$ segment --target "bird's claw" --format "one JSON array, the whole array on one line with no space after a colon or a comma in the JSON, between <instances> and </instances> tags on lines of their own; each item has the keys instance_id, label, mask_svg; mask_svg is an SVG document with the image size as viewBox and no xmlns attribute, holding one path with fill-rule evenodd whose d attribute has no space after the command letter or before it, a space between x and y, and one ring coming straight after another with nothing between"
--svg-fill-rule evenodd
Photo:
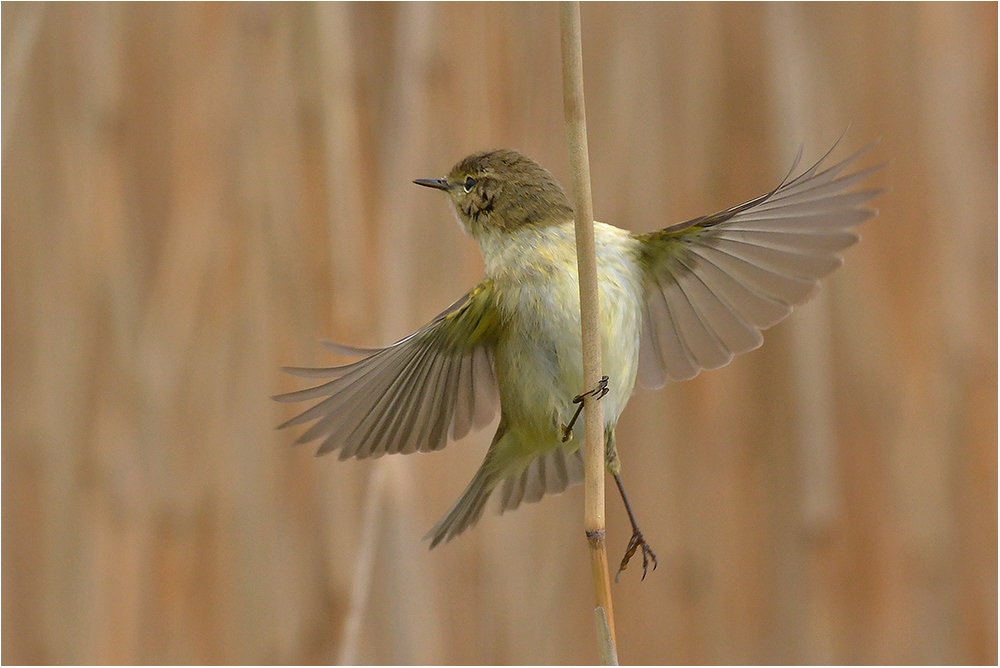
<instances>
[{"instance_id":1,"label":"bird's claw","mask_svg":"<svg viewBox=\"0 0 1000 668\"><path fill-rule=\"evenodd\" d=\"M615 582L618 583L620 575L627 567L636 550L641 547L642 551L643 565L643 572L642 581L646 577L649 561L651 560L653 564L653 570L655 570L658 564L656 556L647 543L640 532L636 528L629 542L624 556L621 562L620 567L615 577Z\"/></svg>"},{"instance_id":2,"label":"bird's claw","mask_svg":"<svg viewBox=\"0 0 1000 668\"><path fill-rule=\"evenodd\" d=\"M609 391L608 385L610 376L604 375L600 380L597 387L589 391L582 393L573 399L573 403L581 403L586 396L594 396L598 399L603 398Z\"/></svg>"},{"instance_id":3,"label":"bird's claw","mask_svg":"<svg viewBox=\"0 0 1000 668\"><path fill-rule=\"evenodd\" d=\"M570 421L563 429L562 443L567 443L572 437L572 429L580 414L583 409L583 403L586 396L593 396L598 400L604 397L609 391L608 385L609 381L609 376L605 375L600 380L597 387L593 389L576 396L573 400L574 403L579 405L574 415Z\"/></svg>"}]
</instances>

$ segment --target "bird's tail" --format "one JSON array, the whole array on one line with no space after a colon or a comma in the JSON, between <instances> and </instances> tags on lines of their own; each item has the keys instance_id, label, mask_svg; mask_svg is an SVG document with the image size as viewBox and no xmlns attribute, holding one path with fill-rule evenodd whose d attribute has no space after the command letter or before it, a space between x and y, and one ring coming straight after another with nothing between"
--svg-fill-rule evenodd
<instances>
[{"instance_id":1,"label":"bird's tail","mask_svg":"<svg viewBox=\"0 0 1000 668\"><path fill-rule=\"evenodd\" d=\"M499 508L500 513L515 509L523 502L536 502L546 495L562 493L568 486L582 483L584 476L584 467L582 454L578 444L570 444L537 456L521 465L503 466L496 460L497 444L506 430L502 421L497 433L482 465L462 495L443 518L430 530L424 538L431 541L431 549L441 542L450 540L478 522L494 490L502 486Z\"/></svg>"},{"instance_id":2,"label":"bird's tail","mask_svg":"<svg viewBox=\"0 0 1000 668\"><path fill-rule=\"evenodd\" d=\"M430 547L432 549L441 542L450 540L476 524L482 515L486 504L495 488L498 480L496 474L488 468L489 456L459 499L442 519L424 536L424 540L431 540Z\"/></svg>"},{"instance_id":3,"label":"bird's tail","mask_svg":"<svg viewBox=\"0 0 1000 668\"><path fill-rule=\"evenodd\" d=\"M483 463L462 495L442 519L424 536L424 540L431 540L430 550L441 542L450 540L478 522L488 501L500 478L494 466L498 443L507 431L505 421L502 417Z\"/></svg>"}]
</instances>

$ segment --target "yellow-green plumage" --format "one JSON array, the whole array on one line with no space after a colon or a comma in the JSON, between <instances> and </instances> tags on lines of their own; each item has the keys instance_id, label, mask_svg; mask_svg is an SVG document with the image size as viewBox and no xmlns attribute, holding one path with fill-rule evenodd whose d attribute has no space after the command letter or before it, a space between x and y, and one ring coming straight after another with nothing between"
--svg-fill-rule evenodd
<instances>
[{"instance_id":1,"label":"yellow-green plumage","mask_svg":"<svg viewBox=\"0 0 1000 668\"><path fill-rule=\"evenodd\" d=\"M573 439L563 443L564 432L578 406L572 401L583 389L580 312L573 224L570 220L558 225L525 228L507 233L503 239L479 238L494 299L504 325L495 343L494 366L501 403L501 430L488 455L488 470L494 474L481 482L485 485L506 481L501 500L501 511L515 508L521 500L536 501L546 492L558 491L581 480L582 468L573 465L561 479L559 470L547 481L543 472L528 472L522 484L521 477L532 463L544 454L576 462L582 438L583 420L576 422ZM623 260L635 252L636 241L626 231L600 224L596 229L600 283L603 365L609 380L609 391L603 399L606 428L613 429L632 392L636 377L641 319L641 285L633 262ZM447 516L432 534L434 539L452 535Z\"/></svg>"},{"instance_id":2,"label":"yellow-green plumage","mask_svg":"<svg viewBox=\"0 0 1000 668\"><path fill-rule=\"evenodd\" d=\"M338 450L341 458L435 450L490 422L499 403L501 419L485 461L459 500L428 534L432 547L459 534L479 520L488 499L497 492L501 513L582 481L582 420L576 423L568 440L563 437L577 407L573 399L590 388L583 388L579 294L572 210L568 198L548 171L516 151L504 149L469 155L443 179L423 179L415 182L445 191L462 228L478 243L485 263L484 281L427 326L388 348L360 349L330 344L333 350L363 358L353 364L323 369L288 369L297 376L329 379L318 386L276 397L279 401L321 400L282 426L316 421L297 441L322 440L318 454ZM726 211L639 236L600 222L595 225L601 312L602 364L609 381L603 401L606 434L613 445L613 430L638 380L650 388L726 364L735 354L761 345L760 330L775 324L812 293L818 279L841 264L838 252L858 239L850 230L875 213L861 207L878 193L874 190L848 190L877 168L840 176L859 153L821 172L818 164L767 194Z\"/></svg>"}]
</instances>

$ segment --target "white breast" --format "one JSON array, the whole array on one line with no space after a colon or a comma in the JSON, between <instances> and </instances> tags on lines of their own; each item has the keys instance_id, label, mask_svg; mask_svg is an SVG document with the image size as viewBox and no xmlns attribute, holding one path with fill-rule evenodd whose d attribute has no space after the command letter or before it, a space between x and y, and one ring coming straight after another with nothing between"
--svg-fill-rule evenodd
<instances>
[{"instance_id":1,"label":"white breast","mask_svg":"<svg viewBox=\"0 0 1000 668\"><path fill-rule=\"evenodd\" d=\"M507 325L495 357L497 377L504 413L517 419L518 428L556 436L559 426L568 422L576 407L571 400L588 388L583 388L579 293L573 223L555 227L531 228L493 239L480 240L488 277L492 278ZM624 230L598 223L595 228L597 245L601 309L603 370L609 377L609 391L603 402L606 423L615 423L631 395L635 381L641 325L641 290L631 248L635 240Z\"/></svg>"}]
</instances>

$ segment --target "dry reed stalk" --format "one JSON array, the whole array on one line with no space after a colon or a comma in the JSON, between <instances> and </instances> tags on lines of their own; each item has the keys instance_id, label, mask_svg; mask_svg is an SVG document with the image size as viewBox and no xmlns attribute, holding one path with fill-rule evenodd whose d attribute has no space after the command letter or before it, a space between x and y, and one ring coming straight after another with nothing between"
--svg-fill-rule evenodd
<instances>
[{"instance_id":1,"label":"dry reed stalk","mask_svg":"<svg viewBox=\"0 0 1000 668\"><path fill-rule=\"evenodd\" d=\"M13 32L12 44L4 54L4 61L2 69L2 87L5 94L2 105L2 134L0 134L0 153L5 156L9 142L10 133L25 94L26 77L31 55L38 40L45 9L45 4L28 5L24 6L25 16L19 16L17 27Z\"/></svg>"},{"instance_id":2,"label":"dry reed stalk","mask_svg":"<svg viewBox=\"0 0 1000 668\"><path fill-rule=\"evenodd\" d=\"M424 134L412 129L427 127L428 103L426 82L433 44L433 10L428 6L409 2L401 7L395 26L390 86L394 93L388 115L388 126L378 147L383 169L377 205L377 217L385 231L380 243L382 269L379 280L380 321L384 339L408 328L416 301L412 288L418 273L414 249L418 247L417 227L410 203L416 191L409 185L410 169L426 140ZM405 495L400 489L412 486L413 461L384 461L376 462L370 483L376 491L366 497L362 548L356 568L357 577L352 585L351 612L345 626L345 637L339 657L341 664L355 663L361 623L373 591L371 568L377 551L364 552L377 537L368 530L385 533L380 516L368 514ZM415 586L397 586L392 593L396 600L388 611L390 622L395 629L394 663L433 663L437 634L431 614L415 614L430 607L427 589ZM383 551L388 572L405 581L420 582L423 574L413 575L412 555L401 549ZM331 116L339 110L333 107Z\"/></svg>"},{"instance_id":3,"label":"dry reed stalk","mask_svg":"<svg viewBox=\"0 0 1000 668\"><path fill-rule=\"evenodd\" d=\"M801 638L774 659L780 663L830 664L836 662L836 612L837 578L829 573L835 542L833 538L843 511L842 488L838 473L838 457L841 446L836 417L836 377L833 342L833 309L829 292L837 286L828 282L811 302L796 309L786 328L789 334L786 364L793 389L788 403L789 417L788 466L781 466L777 475L791 491L784 502L778 501L771 509L774 523L784 526L785 544L779 553L781 561L776 581L781 603L776 624L782 634L796 633ZM765 12L765 29L768 35L768 65L772 80L772 113L792 140L814 147L827 143L828 127L847 126L851 120L844 112L845 103L838 97L827 98L824 93L832 86L827 73L808 56L809 45L802 12L795 7L774 7ZM857 267L850 262L850 272Z\"/></svg>"},{"instance_id":4,"label":"dry reed stalk","mask_svg":"<svg viewBox=\"0 0 1000 668\"><path fill-rule=\"evenodd\" d=\"M583 84L580 10L578 2L561 2L560 19L564 106L576 215L575 228L581 299L581 311L584 390L596 388L602 376L599 303L595 244ZM597 606L597 637L610 639L610 646L600 654L604 665L616 665L615 632L605 538L605 501L604 478L605 455L602 405L592 394L584 398L585 416L585 511L584 524L591 555L592 572ZM601 624L602 610L607 624Z\"/></svg>"},{"instance_id":5,"label":"dry reed stalk","mask_svg":"<svg viewBox=\"0 0 1000 668\"><path fill-rule=\"evenodd\" d=\"M386 468L383 461L373 468L363 506L364 510L361 535L355 563L355 569L351 584L348 612L345 618L337 660L338 665L356 665L362 624L371 594L372 574L379 535L381 531L380 520L384 503L386 480Z\"/></svg>"}]
</instances>

